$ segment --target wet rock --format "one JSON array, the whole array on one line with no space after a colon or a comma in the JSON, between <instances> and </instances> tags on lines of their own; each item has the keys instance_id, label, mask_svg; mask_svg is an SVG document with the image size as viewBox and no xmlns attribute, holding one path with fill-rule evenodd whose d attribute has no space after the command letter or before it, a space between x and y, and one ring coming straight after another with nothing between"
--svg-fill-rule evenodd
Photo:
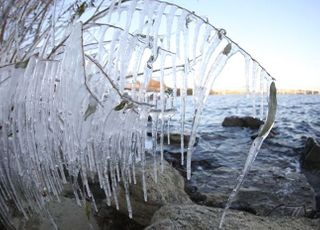
<instances>
[{"instance_id":1,"label":"wet rock","mask_svg":"<svg viewBox=\"0 0 320 230\"><path fill-rule=\"evenodd\" d=\"M173 133L169 135L170 141L170 145L180 145L181 143L181 135L179 134ZM186 135L185 133L184 138L184 145L187 146L188 146L188 144L190 140L190 135ZM164 137L164 141L166 145L168 142L168 135L165 134ZM198 142L199 138L197 136L196 139L194 146L196 146Z\"/></svg>"},{"instance_id":2,"label":"wet rock","mask_svg":"<svg viewBox=\"0 0 320 230\"><path fill-rule=\"evenodd\" d=\"M157 183L154 177L153 158L148 155L146 164L145 173L147 192L147 202L144 201L144 196L142 186L142 175L141 168L136 168L136 184L130 184L129 188L130 198L133 214L133 223L128 222L128 225L136 226L144 226L148 225L155 211L159 209L162 206L168 204L180 204L184 203L188 204L192 203L189 197L184 190L185 183L183 178L178 171L173 168L168 162L164 161L164 170L161 174L160 162L158 162L157 179ZM93 181L89 180L90 189L94 196L98 207L106 203L104 191L101 189L97 179ZM122 182L118 188L118 195L119 207L118 216L124 216L129 219L126 198ZM65 189L62 195L69 198L74 198L72 187L70 185L65 187ZM119 221L115 220L113 221L108 218L105 220L110 224L116 225ZM99 212L105 212L110 213L110 208L102 208ZM112 201L112 209L115 209L114 201ZM103 222L103 218L100 218L100 222ZM126 229L132 229L131 227Z\"/></svg>"},{"instance_id":3,"label":"wet rock","mask_svg":"<svg viewBox=\"0 0 320 230\"><path fill-rule=\"evenodd\" d=\"M308 138L306 141L304 149L302 153L301 159L302 167L306 169L313 169L320 170L320 145L312 138Z\"/></svg>"},{"instance_id":4,"label":"wet rock","mask_svg":"<svg viewBox=\"0 0 320 230\"><path fill-rule=\"evenodd\" d=\"M169 145L175 147L179 147L180 149L181 143L181 135L178 133L171 133L169 136L167 134L164 134L164 145ZM183 137L184 142L184 146L187 147L189 143L190 137L190 135L184 134L184 139ZM199 137L196 137L195 143L194 146L196 146L199 140ZM152 136L152 132L151 134L150 132L146 134L151 137ZM158 142L160 142L160 135L158 135ZM169 141L168 143L168 138L169 137Z\"/></svg>"},{"instance_id":5,"label":"wet rock","mask_svg":"<svg viewBox=\"0 0 320 230\"><path fill-rule=\"evenodd\" d=\"M302 171L308 180L308 181L313 188L315 192L316 196L316 212L312 213L311 213L310 217L315 217L320 218L320 171L312 170L302 170Z\"/></svg>"},{"instance_id":6,"label":"wet rock","mask_svg":"<svg viewBox=\"0 0 320 230\"><path fill-rule=\"evenodd\" d=\"M165 160L169 162L169 164L173 166L176 170L178 170L183 177L186 178L186 173L187 169L186 168L186 161L187 157L185 152L184 157L184 163L185 164L181 165L181 154L180 149L168 149L171 151L165 151L164 156ZM205 158L201 159L197 158L198 159L191 159L191 172L200 171L209 169L213 169L221 166L220 165L212 159Z\"/></svg>"},{"instance_id":7,"label":"wet rock","mask_svg":"<svg viewBox=\"0 0 320 230\"><path fill-rule=\"evenodd\" d=\"M49 202L47 206L50 213L58 229L63 230L75 229L84 230L91 229L96 230L100 229L96 220L94 217L94 213L93 210L86 214L86 209L82 206L78 206L75 201L76 200L64 197L61 197L61 202L57 202L56 200ZM39 215L35 215L27 221L23 223L24 219L21 219L20 228L18 229L51 230L55 229L50 219L44 216Z\"/></svg>"},{"instance_id":8,"label":"wet rock","mask_svg":"<svg viewBox=\"0 0 320 230\"><path fill-rule=\"evenodd\" d=\"M227 127L244 127L254 129L258 129L264 122L257 118L252 117L248 116L244 117L232 116L230 117L226 117L223 122L222 125L222 126Z\"/></svg>"},{"instance_id":9,"label":"wet rock","mask_svg":"<svg viewBox=\"0 0 320 230\"><path fill-rule=\"evenodd\" d=\"M202 230L209 230L218 229L220 218L222 213L222 209L195 205L169 205L163 207L155 213L152 219L152 225L148 226L145 230L169 230L180 229L191 230L195 229ZM318 230L320 225L319 220L313 220L305 218L287 217L259 217L245 212L230 210L225 218L224 229L249 229L253 230L257 229L262 230L278 229L285 230L299 230L303 229L308 230Z\"/></svg>"},{"instance_id":10,"label":"wet rock","mask_svg":"<svg viewBox=\"0 0 320 230\"><path fill-rule=\"evenodd\" d=\"M302 152L301 161L301 165L303 169L302 172L304 173L307 178L309 182L313 187L316 193L317 209L317 210L314 215L319 217L320 215L320 146L314 139L310 138L306 138L304 148L299 152Z\"/></svg>"},{"instance_id":11,"label":"wet rock","mask_svg":"<svg viewBox=\"0 0 320 230\"><path fill-rule=\"evenodd\" d=\"M136 170L137 185L130 184L130 199L132 207L133 213L133 219L137 222L142 225L148 225L155 211L159 209L162 206L168 204L188 204L192 203L189 197L184 190L184 178L171 166L164 160L164 173L161 173L160 167L159 165L158 172L158 180L156 183L154 177L153 164L151 160L147 162L145 172L147 188L147 192L148 200L146 203L144 200L142 185L142 175L141 171ZM120 210L123 213L127 214L126 197L123 188L120 188L119 198Z\"/></svg>"},{"instance_id":12,"label":"wet rock","mask_svg":"<svg viewBox=\"0 0 320 230\"><path fill-rule=\"evenodd\" d=\"M48 205L48 209L58 229L63 230L77 229L81 230L85 230L89 229L96 230L142 230L144 227L131 219L127 216L117 211L113 208L106 205L105 202L99 201L97 203L98 212L94 211L90 204L89 209L86 209L85 206L77 206L75 199L61 197L61 202L52 201ZM20 220L20 229L37 230L53 230L55 229L52 223L48 218L38 215L30 218L28 221ZM91 210L88 212L85 210Z\"/></svg>"},{"instance_id":13,"label":"wet rock","mask_svg":"<svg viewBox=\"0 0 320 230\"><path fill-rule=\"evenodd\" d=\"M304 175L296 172L285 172L279 168L273 167L269 169L255 169L250 171L238 195L232 204L231 208L245 211L262 216L309 216L316 208L315 192L308 182ZM186 189L192 200L196 203L213 207L224 207L229 195L235 184L239 174L238 170L225 167L220 167L215 169L206 171L206 173L194 173L191 181L187 182L186 188L197 187L192 189ZM201 195L202 199L198 199Z\"/></svg>"},{"instance_id":14,"label":"wet rock","mask_svg":"<svg viewBox=\"0 0 320 230\"><path fill-rule=\"evenodd\" d=\"M144 229L145 226L139 224L132 219L129 218L128 215L119 212L115 209L112 207L107 206L105 202L101 202L98 207L98 211L94 216L98 224L100 230L140 230Z\"/></svg>"}]
</instances>

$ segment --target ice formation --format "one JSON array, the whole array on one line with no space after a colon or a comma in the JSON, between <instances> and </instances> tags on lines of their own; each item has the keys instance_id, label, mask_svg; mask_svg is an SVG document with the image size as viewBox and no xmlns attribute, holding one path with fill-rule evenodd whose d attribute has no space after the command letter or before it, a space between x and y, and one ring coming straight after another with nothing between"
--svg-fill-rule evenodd
<instances>
[{"instance_id":1,"label":"ice formation","mask_svg":"<svg viewBox=\"0 0 320 230\"><path fill-rule=\"evenodd\" d=\"M245 59L248 93L253 95L253 115L259 109L261 118L265 116L264 103L269 86L274 79L267 73L265 69L226 35L225 30L215 28L206 20L189 11L174 4L156 0L97 1L94 6L86 3L70 5L63 1L53 1L46 4L30 0L26 6L35 9L33 14L29 14L18 5L10 6L14 1L8 1L4 6L5 11L1 16L0 45L0 183L0 219L7 227L13 227L10 212L13 206L20 211L26 219L34 212L46 212L46 203L53 199L59 200L59 196L65 183L71 183L79 206L88 198L95 209L94 197L90 189L89 182L97 177L109 205L113 204L119 208L117 193L119 186L124 186L129 216L132 217L129 190L130 184L136 183L136 170L141 170L144 198L147 202L147 186L144 174L146 162L146 143L148 128L148 116L151 116L152 148L147 150L153 154L154 177L157 181L157 168L163 169L163 152L164 134L168 133L171 116L180 116L181 152L181 164L185 162L183 158L184 154L185 112L188 83L193 82L194 112L190 140L188 144L186 164L187 170L187 179L191 178L191 158L200 116L214 82L230 58L237 53L241 53ZM150 92L148 86L151 79L157 79L160 83L160 90ZM169 88L164 83L169 76L174 84ZM14 13L16 17L5 17ZM77 183L80 177L82 184ZM260 146L265 136L259 142Z\"/></svg>"}]
</instances>

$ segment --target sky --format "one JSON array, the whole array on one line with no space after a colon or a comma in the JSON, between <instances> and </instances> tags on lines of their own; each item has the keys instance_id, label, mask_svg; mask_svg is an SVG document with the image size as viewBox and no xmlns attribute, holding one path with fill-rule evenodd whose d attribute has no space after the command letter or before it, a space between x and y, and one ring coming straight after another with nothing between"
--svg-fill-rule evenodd
<instances>
[{"instance_id":1,"label":"sky","mask_svg":"<svg viewBox=\"0 0 320 230\"><path fill-rule=\"evenodd\" d=\"M281 89L305 89L320 90L320 0L247 0L243 1L237 0L169 0L192 11L201 16L207 16L211 24L218 28L224 28L227 32L227 36L236 42L262 64L273 77L277 79L277 86Z\"/></svg>"}]
</instances>

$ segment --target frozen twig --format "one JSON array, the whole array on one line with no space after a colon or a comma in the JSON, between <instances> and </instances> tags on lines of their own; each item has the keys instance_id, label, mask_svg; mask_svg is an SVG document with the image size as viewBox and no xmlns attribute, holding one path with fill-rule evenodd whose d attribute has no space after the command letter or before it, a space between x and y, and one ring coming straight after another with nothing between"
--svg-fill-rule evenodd
<instances>
[{"instance_id":1,"label":"frozen twig","mask_svg":"<svg viewBox=\"0 0 320 230\"><path fill-rule=\"evenodd\" d=\"M96 65L101 72L107 79L111 85L112 87L117 93L121 99L127 100L135 104L144 106L148 106L153 107L154 105L147 103L141 102L134 100L129 96L121 93L120 91L114 82L105 71L104 71L102 66L93 58L88 55L85 54L85 58L86 56L90 61Z\"/></svg>"}]
</instances>

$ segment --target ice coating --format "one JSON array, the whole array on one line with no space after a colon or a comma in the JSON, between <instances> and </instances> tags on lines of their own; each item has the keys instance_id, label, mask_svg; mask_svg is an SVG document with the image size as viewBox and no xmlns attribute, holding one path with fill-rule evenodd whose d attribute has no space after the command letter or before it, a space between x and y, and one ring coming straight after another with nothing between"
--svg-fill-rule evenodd
<instances>
[{"instance_id":1,"label":"ice coating","mask_svg":"<svg viewBox=\"0 0 320 230\"><path fill-rule=\"evenodd\" d=\"M34 212L48 213L45 204L50 200L58 201L64 185L69 182L72 186L76 200L79 205L87 204L85 200L89 200L89 205L96 211L95 200L89 185L96 178L106 197L107 205L113 205L119 210L118 192L123 190L128 209L128 216L134 217L130 199L130 187L137 183L137 172L141 172L143 198L147 202L147 185L145 173L146 164L153 164L154 178L157 182L163 170L164 150L164 134L170 136L170 120L174 115L180 123L181 151L181 163L186 162L188 180L190 179L192 154L197 128L201 119L201 114L215 80L233 55L240 51L238 46L226 37L225 30L218 30L203 19L191 12L172 4L160 1L128 0L130 1L100 1L94 11L69 13L73 19L68 21L62 11L60 2L56 0L44 18L49 18L52 14L50 25L43 24L39 28L38 39L34 42L21 37L16 25L8 30L6 37L12 32L12 42L3 42L0 59L0 196L0 219L7 226L13 225L10 218L8 201L12 201L15 207L27 218ZM252 57L242 53L245 59L248 91L254 96L254 107L260 108L260 115L264 114L263 104L266 95L264 88L272 79ZM186 116L185 112L187 92L191 86L194 105L191 130L185 128ZM263 129L260 138L254 142L259 147L265 137L267 128ZM157 89L150 89L151 80L156 80L160 83ZM152 148L145 144L149 141L148 132L152 134ZM190 143L184 143L184 134L190 134ZM152 120L148 126L149 115ZM151 155L152 161L146 161ZM255 148L256 155L259 148ZM186 152L187 159L183 159Z\"/></svg>"},{"instance_id":2,"label":"ice coating","mask_svg":"<svg viewBox=\"0 0 320 230\"><path fill-rule=\"evenodd\" d=\"M238 178L235 186L230 194L222 215L220 221L219 228L222 228L224 221L226 213L230 207L234 199L237 195L244 180L249 171L251 166L255 159L259 151L264 140L268 135L274 125L277 107L277 98L276 87L273 81L270 85L269 96L268 111L267 118L264 125L260 129L257 136L251 145L245 164Z\"/></svg>"}]
</instances>

